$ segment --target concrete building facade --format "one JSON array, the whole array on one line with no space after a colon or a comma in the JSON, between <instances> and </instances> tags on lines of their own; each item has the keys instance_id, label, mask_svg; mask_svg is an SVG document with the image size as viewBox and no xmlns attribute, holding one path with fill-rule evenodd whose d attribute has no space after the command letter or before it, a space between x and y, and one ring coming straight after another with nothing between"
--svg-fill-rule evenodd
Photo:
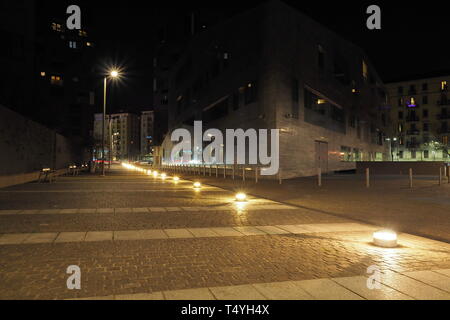
<instances>
[{"instance_id":1,"label":"concrete building facade","mask_svg":"<svg viewBox=\"0 0 450 320\"><path fill-rule=\"evenodd\" d=\"M139 134L140 130L139 116L129 113L121 113L119 114L115 114L107 115L106 120L105 140L106 160L118 161L122 160L131 161L139 160L140 148L140 138ZM94 153L96 159L101 159L102 138L102 122L103 114L96 114L94 124L94 132L95 148Z\"/></svg>"},{"instance_id":2,"label":"concrete building facade","mask_svg":"<svg viewBox=\"0 0 450 320\"><path fill-rule=\"evenodd\" d=\"M448 88L450 81L450 76L441 76L437 77L413 79L407 81L395 82L387 84L391 106L390 117L391 126L390 131L390 139L392 144L391 151L391 158L395 161L444 161L450 158L448 154L449 147L450 125L450 96Z\"/></svg>"},{"instance_id":3,"label":"concrete building facade","mask_svg":"<svg viewBox=\"0 0 450 320\"><path fill-rule=\"evenodd\" d=\"M141 160L152 161L153 159L154 138L155 134L154 125L155 116L154 111L142 111L140 118L140 152Z\"/></svg>"},{"instance_id":4,"label":"concrete building facade","mask_svg":"<svg viewBox=\"0 0 450 320\"><path fill-rule=\"evenodd\" d=\"M384 127L387 123L387 95L382 82L364 52L360 49L291 7L279 1L270 1L260 6L236 16L194 37L170 74L168 103L169 111L169 133L178 128L192 126L195 120L203 121L204 130L209 128L226 129L280 129L280 165L283 178L315 175L320 167L323 172L355 169L355 161L386 159L386 147L384 143ZM170 162L171 143L169 134L163 145L163 161Z\"/></svg>"}]
</instances>

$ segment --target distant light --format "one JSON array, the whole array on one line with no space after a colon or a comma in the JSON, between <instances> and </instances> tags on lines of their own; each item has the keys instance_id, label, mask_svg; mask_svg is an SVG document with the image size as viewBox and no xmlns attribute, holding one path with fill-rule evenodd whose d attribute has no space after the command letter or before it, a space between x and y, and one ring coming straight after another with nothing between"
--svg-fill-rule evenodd
<instances>
[{"instance_id":1,"label":"distant light","mask_svg":"<svg viewBox=\"0 0 450 320\"><path fill-rule=\"evenodd\" d=\"M168 176L164 173L162 173L161 176L162 179L166 179L167 177Z\"/></svg>"},{"instance_id":2,"label":"distant light","mask_svg":"<svg viewBox=\"0 0 450 320\"><path fill-rule=\"evenodd\" d=\"M326 100L324 99L318 99L317 102L317 104L322 105L320 104L325 104L326 102Z\"/></svg>"},{"instance_id":3,"label":"distant light","mask_svg":"<svg viewBox=\"0 0 450 320\"><path fill-rule=\"evenodd\" d=\"M155 178L158 177L158 173L159 172L155 171L154 170L153 175Z\"/></svg>"},{"instance_id":4,"label":"distant light","mask_svg":"<svg viewBox=\"0 0 450 320\"><path fill-rule=\"evenodd\" d=\"M181 179L179 177L175 176L173 179L173 181L177 182Z\"/></svg>"},{"instance_id":5,"label":"distant light","mask_svg":"<svg viewBox=\"0 0 450 320\"><path fill-rule=\"evenodd\" d=\"M244 193L237 193L235 197L236 201L243 202L245 202L247 199L247 195Z\"/></svg>"},{"instance_id":6,"label":"distant light","mask_svg":"<svg viewBox=\"0 0 450 320\"><path fill-rule=\"evenodd\" d=\"M147 173L147 175L152 175L152 171L150 170L148 170Z\"/></svg>"},{"instance_id":7,"label":"distant light","mask_svg":"<svg viewBox=\"0 0 450 320\"><path fill-rule=\"evenodd\" d=\"M202 186L200 182L195 182L193 186L195 187L193 188L200 189Z\"/></svg>"},{"instance_id":8,"label":"distant light","mask_svg":"<svg viewBox=\"0 0 450 320\"><path fill-rule=\"evenodd\" d=\"M114 71L111 71L110 75L112 76L110 77L117 78L119 76L119 72L115 70L113 70Z\"/></svg>"},{"instance_id":9,"label":"distant light","mask_svg":"<svg viewBox=\"0 0 450 320\"><path fill-rule=\"evenodd\" d=\"M381 230L383 231L378 231L373 234L373 241L375 245L382 247L389 248L393 248L397 246L397 239L398 239L397 235L394 231L388 230Z\"/></svg>"},{"instance_id":10,"label":"distant light","mask_svg":"<svg viewBox=\"0 0 450 320\"><path fill-rule=\"evenodd\" d=\"M45 77L46 76L46 72L42 72L40 73L41 77Z\"/></svg>"}]
</instances>

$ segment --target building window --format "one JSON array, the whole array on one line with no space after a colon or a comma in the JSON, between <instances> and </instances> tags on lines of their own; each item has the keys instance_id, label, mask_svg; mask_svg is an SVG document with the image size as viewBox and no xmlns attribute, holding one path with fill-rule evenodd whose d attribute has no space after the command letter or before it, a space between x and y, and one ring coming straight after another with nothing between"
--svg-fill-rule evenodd
<instances>
[{"instance_id":1,"label":"building window","mask_svg":"<svg viewBox=\"0 0 450 320\"><path fill-rule=\"evenodd\" d=\"M61 86L63 85L63 81L61 76L57 76L53 75L52 77L51 75L51 83L52 85Z\"/></svg>"},{"instance_id":2,"label":"building window","mask_svg":"<svg viewBox=\"0 0 450 320\"><path fill-rule=\"evenodd\" d=\"M398 155L400 159L403 159L404 155L403 151L399 151Z\"/></svg>"},{"instance_id":3,"label":"building window","mask_svg":"<svg viewBox=\"0 0 450 320\"><path fill-rule=\"evenodd\" d=\"M428 118L428 114L429 116L428 112L428 111L429 110L425 109L423 111L423 116L424 118Z\"/></svg>"},{"instance_id":4,"label":"building window","mask_svg":"<svg viewBox=\"0 0 450 320\"><path fill-rule=\"evenodd\" d=\"M410 85L409 92L409 94L416 94L416 86L414 85Z\"/></svg>"},{"instance_id":5,"label":"building window","mask_svg":"<svg viewBox=\"0 0 450 320\"><path fill-rule=\"evenodd\" d=\"M428 104L428 96L423 96L422 101L423 104L426 105Z\"/></svg>"},{"instance_id":6,"label":"building window","mask_svg":"<svg viewBox=\"0 0 450 320\"><path fill-rule=\"evenodd\" d=\"M40 72L40 76L43 77L47 76L46 75L46 72Z\"/></svg>"},{"instance_id":7,"label":"building window","mask_svg":"<svg viewBox=\"0 0 450 320\"><path fill-rule=\"evenodd\" d=\"M362 73L364 80L367 80L369 76L368 66L366 62L363 59L362 64Z\"/></svg>"},{"instance_id":8,"label":"building window","mask_svg":"<svg viewBox=\"0 0 450 320\"><path fill-rule=\"evenodd\" d=\"M425 82L422 86L422 91L428 91L428 84L426 83Z\"/></svg>"},{"instance_id":9,"label":"building window","mask_svg":"<svg viewBox=\"0 0 450 320\"><path fill-rule=\"evenodd\" d=\"M58 23L52 23L51 27L53 31L60 32L62 31L62 25Z\"/></svg>"},{"instance_id":10,"label":"building window","mask_svg":"<svg viewBox=\"0 0 450 320\"><path fill-rule=\"evenodd\" d=\"M428 123L424 123L423 126L423 128L424 132L428 132L429 130L429 124Z\"/></svg>"},{"instance_id":11,"label":"building window","mask_svg":"<svg viewBox=\"0 0 450 320\"><path fill-rule=\"evenodd\" d=\"M441 90L444 91L448 90L448 88L447 81L442 81L441 84Z\"/></svg>"},{"instance_id":12,"label":"building window","mask_svg":"<svg viewBox=\"0 0 450 320\"><path fill-rule=\"evenodd\" d=\"M400 86L398 88L398 94L402 95L403 93L403 88L404 87Z\"/></svg>"},{"instance_id":13,"label":"building window","mask_svg":"<svg viewBox=\"0 0 450 320\"><path fill-rule=\"evenodd\" d=\"M403 113L401 110L398 114L398 118L401 119L403 119Z\"/></svg>"},{"instance_id":14,"label":"building window","mask_svg":"<svg viewBox=\"0 0 450 320\"><path fill-rule=\"evenodd\" d=\"M398 101L398 106L401 107L403 106L403 98L399 98Z\"/></svg>"},{"instance_id":15,"label":"building window","mask_svg":"<svg viewBox=\"0 0 450 320\"><path fill-rule=\"evenodd\" d=\"M75 41L69 41L69 48L74 49L78 48L77 47L77 42Z\"/></svg>"},{"instance_id":16,"label":"building window","mask_svg":"<svg viewBox=\"0 0 450 320\"><path fill-rule=\"evenodd\" d=\"M427 159L429 158L429 151L428 150L424 150L424 158Z\"/></svg>"},{"instance_id":17,"label":"building window","mask_svg":"<svg viewBox=\"0 0 450 320\"><path fill-rule=\"evenodd\" d=\"M320 69L324 69L325 65L325 52L322 46L320 45L318 45L318 66Z\"/></svg>"},{"instance_id":18,"label":"building window","mask_svg":"<svg viewBox=\"0 0 450 320\"><path fill-rule=\"evenodd\" d=\"M251 83L250 83L246 86L244 95L245 97L245 104L247 105L257 101L257 86L255 82Z\"/></svg>"},{"instance_id":19,"label":"building window","mask_svg":"<svg viewBox=\"0 0 450 320\"><path fill-rule=\"evenodd\" d=\"M411 157L412 159L416 159L417 155L416 151L414 150L412 151L411 152Z\"/></svg>"},{"instance_id":20,"label":"building window","mask_svg":"<svg viewBox=\"0 0 450 320\"><path fill-rule=\"evenodd\" d=\"M79 32L78 32L80 37L87 37L87 32L83 30L79 30Z\"/></svg>"}]
</instances>

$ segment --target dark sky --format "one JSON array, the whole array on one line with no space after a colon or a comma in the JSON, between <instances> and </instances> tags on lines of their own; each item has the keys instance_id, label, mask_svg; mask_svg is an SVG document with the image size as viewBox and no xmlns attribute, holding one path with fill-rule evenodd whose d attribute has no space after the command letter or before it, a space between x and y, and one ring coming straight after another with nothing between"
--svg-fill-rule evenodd
<instances>
[{"instance_id":1,"label":"dark sky","mask_svg":"<svg viewBox=\"0 0 450 320\"><path fill-rule=\"evenodd\" d=\"M286 0L284 1L363 48L368 54L382 78L386 82L418 75L450 70L450 63L446 33L448 26L448 12L441 1L432 0L424 2L402 1L316 1ZM97 39L99 53L99 63L107 62L122 65L126 68L127 78L119 87L112 89L116 106L140 108L151 105L152 75L151 77L152 51L151 33L153 29L154 13L161 7L170 8L174 14L197 8L237 12L262 2L257 0L195 1L184 2L169 0L159 2L146 0L109 1L103 0L92 1L87 16L93 28L93 34ZM382 10L382 31L373 31L366 29L366 8L373 3L379 5Z\"/></svg>"}]
</instances>

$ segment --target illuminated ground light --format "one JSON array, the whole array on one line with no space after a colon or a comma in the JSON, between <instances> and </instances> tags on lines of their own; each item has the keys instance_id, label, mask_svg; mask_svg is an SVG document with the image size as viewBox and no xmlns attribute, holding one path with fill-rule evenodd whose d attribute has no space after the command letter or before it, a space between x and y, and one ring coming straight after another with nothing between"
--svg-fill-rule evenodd
<instances>
[{"instance_id":1,"label":"illuminated ground light","mask_svg":"<svg viewBox=\"0 0 450 320\"><path fill-rule=\"evenodd\" d=\"M155 171L154 170L153 175L155 178L159 176L157 175L159 175L157 171Z\"/></svg>"},{"instance_id":2,"label":"illuminated ground light","mask_svg":"<svg viewBox=\"0 0 450 320\"><path fill-rule=\"evenodd\" d=\"M381 230L383 231L378 231L373 234L373 240L374 244L380 247L389 248L393 248L397 246L397 242L398 238L396 233L394 231L388 230Z\"/></svg>"},{"instance_id":3,"label":"illuminated ground light","mask_svg":"<svg viewBox=\"0 0 450 320\"><path fill-rule=\"evenodd\" d=\"M202 186L200 182L195 182L193 186L195 189L200 189Z\"/></svg>"},{"instance_id":4,"label":"illuminated ground light","mask_svg":"<svg viewBox=\"0 0 450 320\"><path fill-rule=\"evenodd\" d=\"M147 173L147 175L152 175L152 171L150 170L148 170Z\"/></svg>"},{"instance_id":5,"label":"illuminated ground light","mask_svg":"<svg viewBox=\"0 0 450 320\"><path fill-rule=\"evenodd\" d=\"M179 182L180 180L180 178L176 176L174 177L173 178L174 183L175 182Z\"/></svg>"},{"instance_id":6,"label":"illuminated ground light","mask_svg":"<svg viewBox=\"0 0 450 320\"><path fill-rule=\"evenodd\" d=\"M247 195L245 193L239 192L241 193L237 193L235 197L235 200L238 202L246 202L247 200Z\"/></svg>"},{"instance_id":7,"label":"illuminated ground light","mask_svg":"<svg viewBox=\"0 0 450 320\"><path fill-rule=\"evenodd\" d=\"M163 180L167 178L167 175L164 173L161 174L161 179L163 179Z\"/></svg>"}]
</instances>

